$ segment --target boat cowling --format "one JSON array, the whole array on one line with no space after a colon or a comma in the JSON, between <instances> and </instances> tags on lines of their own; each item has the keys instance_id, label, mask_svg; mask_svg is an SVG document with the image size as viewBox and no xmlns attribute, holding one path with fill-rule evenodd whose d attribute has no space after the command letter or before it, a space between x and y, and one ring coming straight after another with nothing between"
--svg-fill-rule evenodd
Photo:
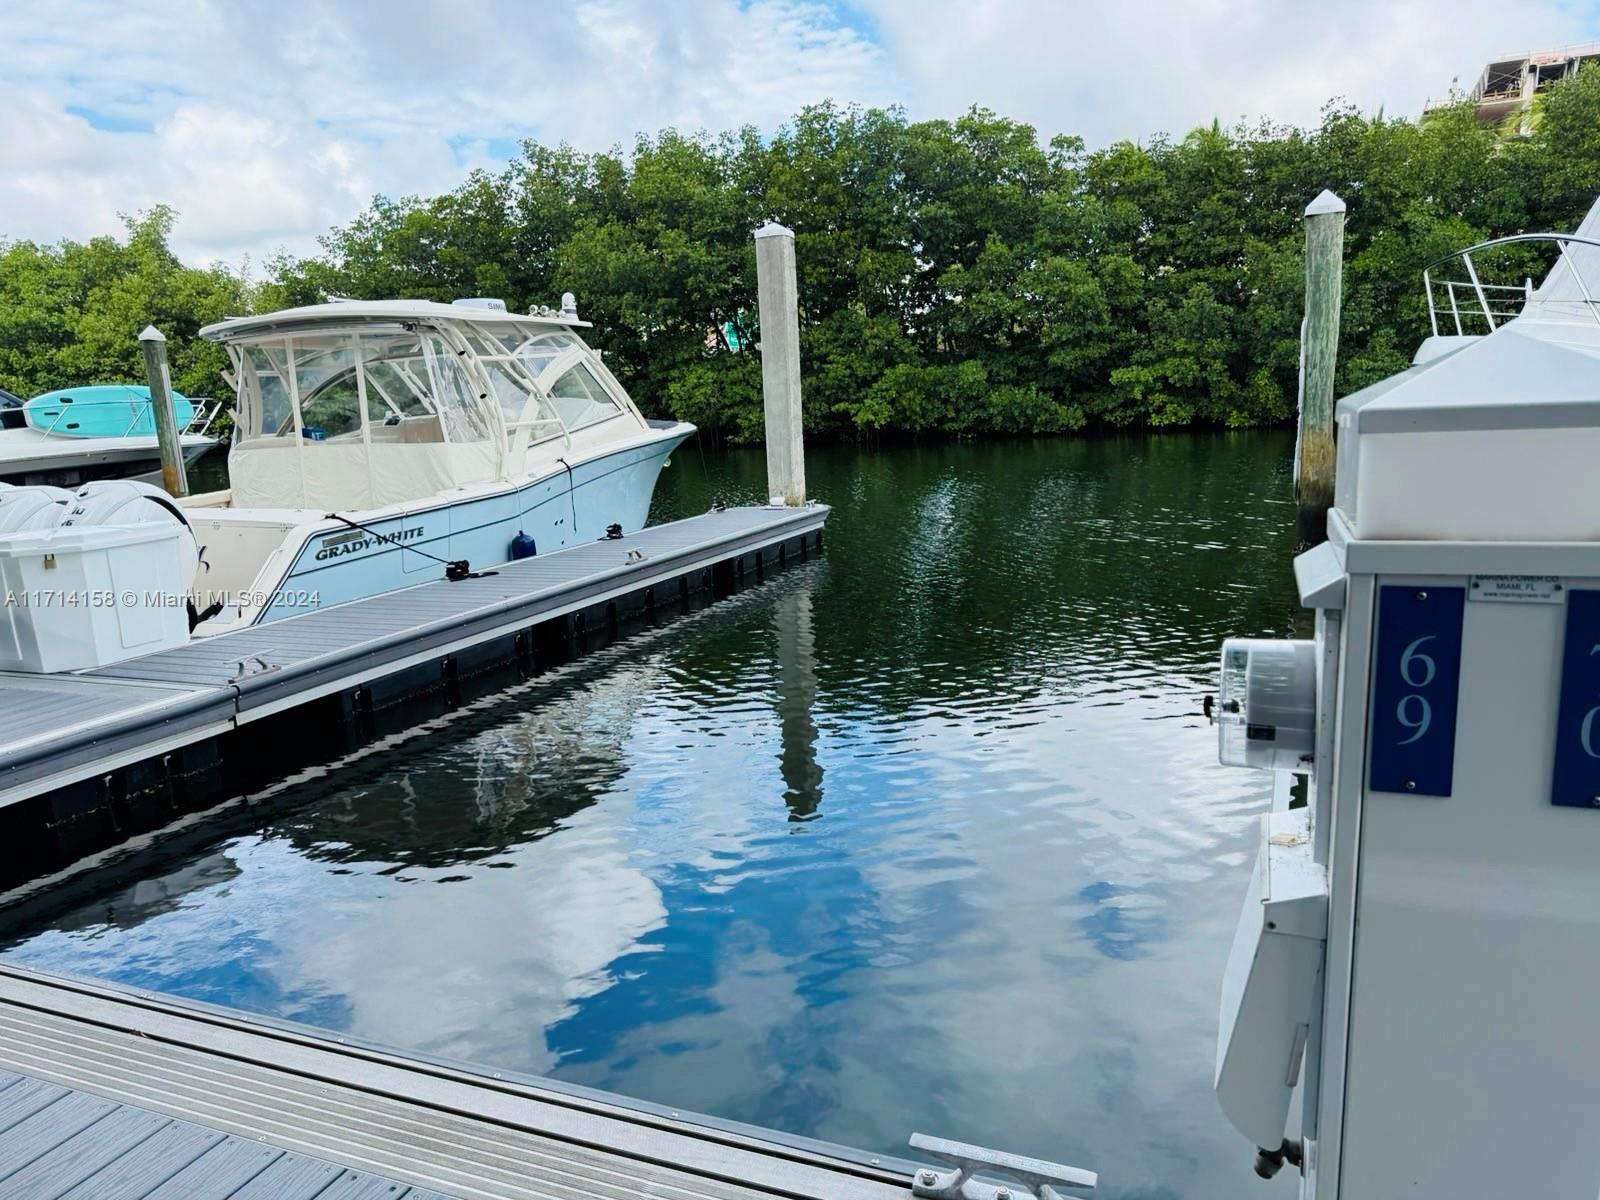
<instances>
[{"instance_id":1,"label":"boat cowling","mask_svg":"<svg viewBox=\"0 0 1600 1200\"><path fill-rule=\"evenodd\" d=\"M15 486L0 483L0 535L33 530L43 530L55 527L73 499L73 493L67 489L48 485Z\"/></svg>"},{"instance_id":2,"label":"boat cowling","mask_svg":"<svg viewBox=\"0 0 1600 1200\"><path fill-rule=\"evenodd\" d=\"M158 487L133 480L102 480L85 484L70 495L70 502L62 511L56 527L125 526L166 523L175 523L181 526L180 554L183 562L183 584L186 589L192 587L200 559L200 552L187 516L169 495Z\"/></svg>"}]
</instances>

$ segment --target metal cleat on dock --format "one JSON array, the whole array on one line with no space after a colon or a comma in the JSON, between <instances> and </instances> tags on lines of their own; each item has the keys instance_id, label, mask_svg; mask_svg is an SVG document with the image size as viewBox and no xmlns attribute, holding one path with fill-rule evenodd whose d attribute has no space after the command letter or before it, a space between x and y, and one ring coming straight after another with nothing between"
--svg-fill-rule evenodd
<instances>
[{"instance_id":1,"label":"metal cleat on dock","mask_svg":"<svg viewBox=\"0 0 1600 1200\"><path fill-rule=\"evenodd\" d=\"M251 655L236 661L234 671L228 682L237 682L247 678L280 670L282 664L271 661L262 655Z\"/></svg>"},{"instance_id":2,"label":"metal cleat on dock","mask_svg":"<svg viewBox=\"0 0 1600 1200\"><path fill-rule=\"evenodd\" d=\"M1013 1154L914 1132L909 1141L910 1146L953 1168L943 1171L927 1168L918 1170L913 1178L912 1194L932 1200L1020 1200L1018 1193L1040 1200L1062 1200L1058 1187L1087 1190L1097 1188L1097 1173L1049 1161ZM976 1179L979 1170L1017 1181L1022 1188Z\"/></svg>"}]
</instances>

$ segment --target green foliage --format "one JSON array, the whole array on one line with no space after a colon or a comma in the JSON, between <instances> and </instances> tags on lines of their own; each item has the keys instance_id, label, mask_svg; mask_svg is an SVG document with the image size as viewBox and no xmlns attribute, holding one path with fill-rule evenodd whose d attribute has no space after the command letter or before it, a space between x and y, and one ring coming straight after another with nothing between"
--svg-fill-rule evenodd
<instances>
[{"instance_id":1,"label":"green foliage","mask_svg":"<svg viewBox=\"0 0 1600 1200\"><path fill-rule=\"evenodd\" d=\"M0 385L25 397L63 387L106 382L143 381L144 373L136 334L148 324L155 324L168 338L173 386L192 397L217 396L224 390L217 373L227 364L221 348L196 336L200 327L245 310L246 290L241 280L222 268L196 269L183 266L167 247L175 213L163 207L126 219L126 239L99 237L86 244L63 242L48 247L29 242L0 242Z\"/></svg>"},{"instance_id":2,"label":"green foliage","mask_svg":"<svg viewBox=\"0 0 1600 1200\"><path fill-rule=\"evenodd\" d=\"M172 215L163 209L131 223L126 242L0 245L0 382L21 391L139 375L131 333L152 318L171 335L185 386L206 388L219 357L191 340L195 327L247 303L260 311L337 295L369 298L499 296L518 309L574 292L609 363L648 411L682 417L737 441L759 440L762 425L752 229L769 217L796 229L808 428L823 436L1048 432L1145 426L1248 426L1288 421L1295 406L1303 284L1303 207L1325 186L1349 201L1338 389L1343 394L1402 368L1428 325L1419 272L1432 261L1480 239L1532 229L1571 229L1600 192L1600 69L1589 69L1543 96L1531 138L1505 140L1463 104L1434 110L1417 123L1330 105L1315 129L1217 126L1089 152L1071 136L1042 145L1033 128L977 107L958 119L911 122L901 111L811 106L769 139L749 128L714 137L667 130L605 154L525 143L521 157L497 174L476 172L445 196L378 200L307 260L276 259L253 291L225 272L184 270L165 248ZM1541 273L1548 261L1519 246L1497 259L1509 281Z\"/></svg>"}]
</instances>

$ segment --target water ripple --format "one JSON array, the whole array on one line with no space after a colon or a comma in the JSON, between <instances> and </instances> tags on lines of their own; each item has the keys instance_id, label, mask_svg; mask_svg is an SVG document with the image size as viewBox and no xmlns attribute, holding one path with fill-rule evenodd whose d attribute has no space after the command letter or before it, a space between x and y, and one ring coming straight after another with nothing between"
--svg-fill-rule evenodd
<instances>
[{"instance_id":1,"label":"water ripple","mask_svg":"<svg viewBox=\"0 0 1600 1200\"><path fill-rule=\"evenodd\" d=\"M1199 705L1224 635L1284 633L1292 603L1286 438L1253 434L814 453L807 469L817 495L837 501L825 556L703 613L580 663L425 737L302 786L300 804L264 828L163 866L12 940L12 956L231 1004L505 1069L536 1072L894 1153L915 1128L1097 1167L1107 1196L1273 1194L1248 1176L1248 1156L1208 1093L1217 989L1267 781L1219 768ZM657 498L661 517L764 496L760 455L680 456Z\"/></svg>"}]
</instances>

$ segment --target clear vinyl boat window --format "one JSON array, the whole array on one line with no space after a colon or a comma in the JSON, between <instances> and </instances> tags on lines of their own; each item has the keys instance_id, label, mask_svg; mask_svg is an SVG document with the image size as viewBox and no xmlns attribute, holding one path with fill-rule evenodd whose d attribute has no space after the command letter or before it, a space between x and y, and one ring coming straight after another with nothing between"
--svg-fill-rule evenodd
<instances>
[{"instance_id":1,"label":"clear vinyl boat window","mask_svg":"<svg viewBox=\"0 0 1600 1200\"><path fill-rule=\"evenodd\" d=\"M244 431L247 436L272 437L295 437L294 417L287 362L287 352L285 346L247 345L240 350L241 386L254 390L256 402L254 409L257 416L256 427Z\"/></svg>"},{"instance_id":2,"label":"clear vinyl boat window","mask_svg":"<svg viewBox=\"0 0 1600 1200\"><path fill-rule=\"evenodd\" d=\"M456 352L442 336L432 331L420 335L422 355L431 385L431 396L444 428L447 440L453 442L468 442L489 440L492 435L490 419L467 371Z\"/></svg>"},{"instance_id":3,"label":"clear vinyl boat window","mask_svg":"<svg viewBox=\"0 0 1600 1200\"><path fill-rule=\"evenodd\" d=\"M524 419L524 414L531 397L537 399L534 407L538 416L547 416L546 407L526 379L508 364L487 359L483 364L489 378L497 401L509 426Z\"/></svg>"},{"instance_id":4,"label":"clear vinyl boat window","mask_svg":"<svg viewBox=\"0 0 1600 1200\"><path fill-rule=\"evenodd\" d=\"M518 344L512 350L533 377L537 378L555 359L568 350L584 345L580 339L564 331L538 332L530 337L517 339Z\"/></svg>"},{"instance_id":5,"label":"clear vinyl boat window","mask_svg":"<svg viewBox=\"0 0 1600 1200\"><path fill-rule=\"evenodd\" d=\"M444 431L430 398L430 385L419 338L415 333L367 334L361 337L362 369L364 373L369 437L376 443L400 442L419 443L444 441Z\"/></svg>"},{"instance_id":6,"label":"clear vinyl boat window","mask_svg":"<svg viewBox=\"0 0 1600 1200\"><path fill-rule=\"evenodd\" d=\"M296 338L293 344L295 378L298 390L302 435L309 442L360 440L362 427L360 390L356 374L356 353L351 337L345 336Z\"/></svg>"},{"instance_id":7,"label":"clear vinyl boat window","mask_svg":"<svg viewBox=\"0 0 1600 1200\"><path fill-rule=\"evenodd\" d=\"M500 407L509 435L515 439L520 431L533 441L562 434L563 426L538 384L539 377L559 355L584 344L566 331L542 329L532 332L511 322L475 322L463 328L463 335L490 380L494 398Z\"/></svg>"},{"instance_id":8,"label":"clear vinyl boat window","mask_svg":"<svg viewBox=\"0 0 1600 1200\"><path fill-rule=\"evenodd\" d=\"M367 433L373 441L436 442L483 442L494 437L493 397L483 396L453 343L436 331L399 329L307 335L240 347L240 357L249 383L258 397L259 431L245 430L247 436L294 437L299 433L307 443L363 438L363 391ZM300 420L294 421L297 398Z\"/></svg>"},{"instance_id":9,"label":"clear vinyl boat window","mask_svg":"<svg viewBox=\"0 0 1600 1200\"><path fill-rule=\"evenodd\" d=\"M579 361L563 373L551 386L549 392L551 402L566 428L571 431L615 415L621 410L585 362Z\"/></svg>"}]
</instances>

